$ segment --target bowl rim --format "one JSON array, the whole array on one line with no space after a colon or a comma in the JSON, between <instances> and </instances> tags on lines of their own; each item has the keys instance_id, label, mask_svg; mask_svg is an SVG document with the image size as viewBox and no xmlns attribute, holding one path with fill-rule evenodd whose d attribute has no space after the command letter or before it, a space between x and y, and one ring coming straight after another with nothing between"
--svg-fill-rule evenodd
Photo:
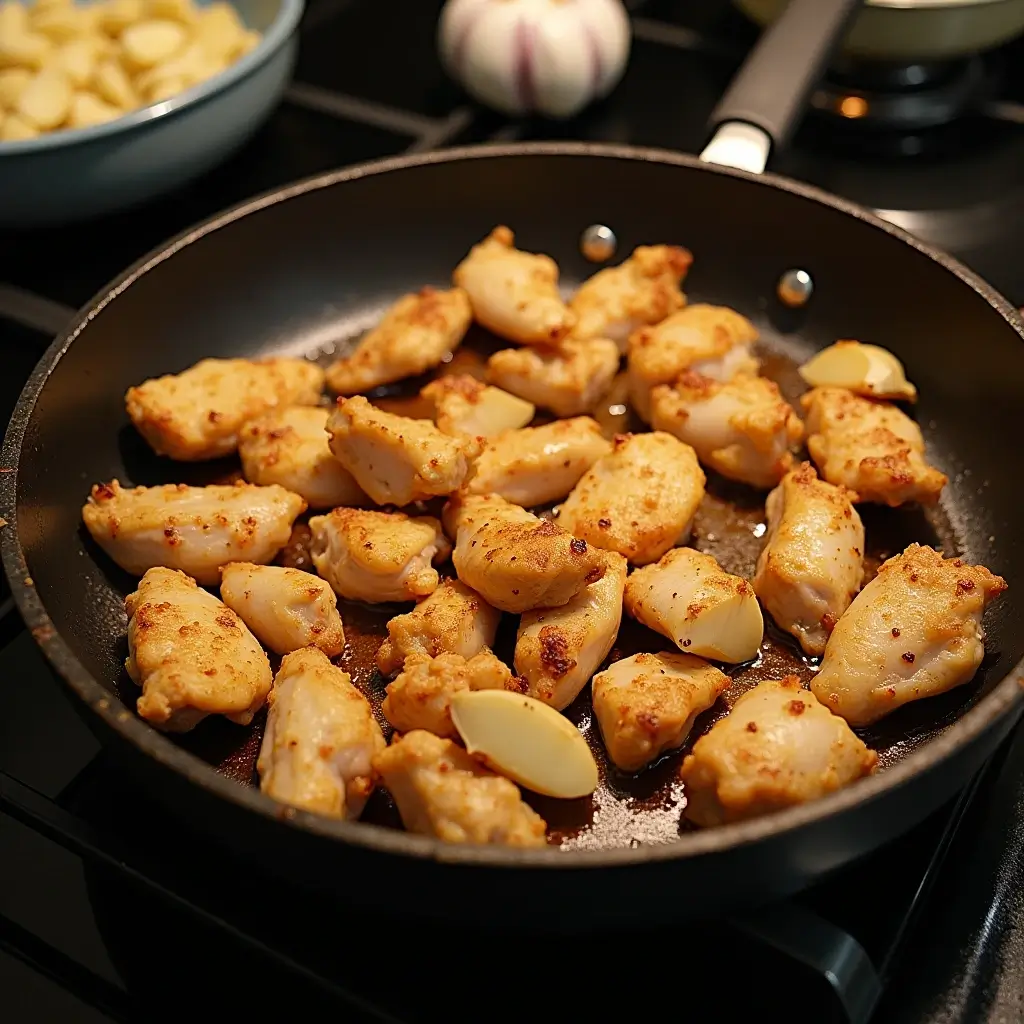
<instances>
[{"instance_id":1,"label":"bowl rim","mask_svg":"<svg viewBox=\"0 0 1024 1024\"><path fill-rule=\"evenodd\" d=\"M0 142L0 157L31 154L96 141L158 121L204 101L241 80L270 58L295 31L305 7L305 0L278 0L279 6L277 14L262 36L258 45L222 71L170 98L141 107L113 120L92 126L48 132L29 139ZM232 0L227 0L231 7L236 7Z\"/></svg>"}]
</instances>

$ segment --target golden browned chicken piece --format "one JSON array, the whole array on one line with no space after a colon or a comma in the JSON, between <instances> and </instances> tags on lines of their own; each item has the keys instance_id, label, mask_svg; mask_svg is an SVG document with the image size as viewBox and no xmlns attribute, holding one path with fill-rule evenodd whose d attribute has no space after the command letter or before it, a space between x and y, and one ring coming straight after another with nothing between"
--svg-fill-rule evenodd
<instances>
[{"instance_id":1,"label":"golden browned chicken piece","mask_svg":"<svg viewBox=\"0 0 1024 1024\"><path fill-rule=\"evenodd\" d=\"M412 518L404 514L339 508L326 515L312 518L309 523L312 534L311 557L318 572L341 597L373 603L409 601L432 593L438 587L439 577L431 562L442 562L447 558L451 548L438 520L431 517Z\"/></svg>"},{"instance_id":2,"label":"golden browned chicken piece","mask_svg":"<svg viewBox=\"0 0 1024 1024\"><path fill-rule=\"evenodd\" d=\"M129 677L143 689L136 706L140 717L167 732L187 732L209 714L221 714L239 725L248 725L264 703L272 681L270 664L258 642L235 613L179 570L150 568L139 582L138 589L124 600L128 618L128 656L125 665Z\"/></svg>"},{"instance_id":3,"label":"golden browned chicken piece","mask_svg":"<svg viewBox=\"0 0 1024 1024\"><path fill-rule=\"evenodd\" d=\"M241 428L239 452L245 477L250 482L262 485L278 484L303 497L311 509L328 509L340 506L364 507L373 503L330 451L326 429L330 411L325 407L293 406L269 413Z\"/></svg>"},{"instance_id":4,"label":"golden browned chicken piece","mask_svg":"<svg viewBox=\"0 0 1024 1024\"><path fill-rule=\"evenodd\" d=\"M402 506L434 496L449 494L460 486L480 446L475 439L452 437L442 432L430 421L413 419L386 412L370 404L364 396L339 400L328 422L330 450L358 484L377 504Z\"/></svg>"},{"instance_id":5,"label":"golden browned chicken piece","mask_svg":"<svg viewBox=\"0 0 1024 1024\"><path fill-rule=\"evenodd\" d=\"M605 561L599 552L560 527L494 495L458 495L446 505L444 515L450 534L456 537L453 560L459 578L497 609L515 613L564 605L585 586L601 578L605 571Z\"/></svg>"},{"instance_id":6,"label":"golden browned chicken piece","mask_svg":"<svg viewBox=\"0 0 1024 1024\"><path fill-rule=\"evenodd\" d=\"M473 494L496 494L511 502L527 507L545 504L565 497L597 459L611 451L611 444L604 437L597 422L588 416L556 421L539 427L508 431L491 440L474 462L464 490Z\"/></svg>"},{"instance_id":7,"label":"golden browned chicken piece","mask_svg":"<svg viewBox=\"0 0 1024 1024\"><path fill-rule=\"evenodd\" d=\"M312 812L340 818L358 818L375 785L372 758L385 749L385 741L367 700L352 683L349 675L332 665L325 654L314 647L288 654L282 661L269 698L270 710L257 764L262 791L277 801Z\"/></svg>"},{"instance_id":8,"label":"golden browned chicken piece","mask_svg":"<svg viewBox=\"0 0 1024 1024\"><path fill-rule=\"evenodd\" d=\"M763 681L737 699L732 711L694 744L693 752L685 758L680 773L687 799L686 816L700 826L714 826L760 816L824 796L873 772L878 758L851 730L843 719L833 714L802 686L795 675L779 681Z\"/></svg>"},{"instance_id":9,"label":"golden browned chicken piece","mask_svg":"<svg viewBox=\"0 0 1024 1024\"><path fill-rule=\"evenodd\" d=\"M628 366L631 402L638 415L646 422L650 422L650 392L656 385L672 383L688 369L723 382L742 372L756 375L759 365L751 350L759 335L753 324L740 314L726 307L697 304L686 307L655 326L642 328L630 336L628 347Z\"/></svg>"},{"instance_id":10,"label":"golden browned chicken piece","mask_svg":"<svg viewBox=\"0 0 1024 1024\"><path fill-rule=\"evenodd\" d=\"M913 500L929 505L936 501L948 478L926 462L923 436L917 424L894 405L858 396L847 390L821 386L802 396L801 403L807 414L806 423L808 449L822 476L831 483L845 486L856 493L859 501L880 503L894 507Z\"/></svg>"},{"instance_id":11,"label":"golden browned chicken piece","mask_svg":"<svg viewBox=\"0 0 1024 1024\"><path fill-rule=\"evenodd\" d=\"M453 283L467 292L475 321L503 338L526 344L555 344L565 337L576 323L576 316L562 300L558 288L559 269L549 256L521 251L514 247L514 234L508 227L498 226L486 239L474 246L453 273Z\"/></svg>"},{"instance_id":12,"label":"golden browned chicken piece","mask_svg":"<svg viewBox=\"0 0 1024 1024\"><path fill-rule=\"evenodd\" d=\"M692 448L666 433L616 435L612 452L597 461L582 478L561 507L558 522L567 530L597 547L620 552L635 566L657 561L669 548L688 537L693 517L704 495L705 477Z\"/></svg>"},{"instance_id":13,"label":"golden browned chicken piece","mask_svg":"<svg viewBox=\"0 0 1024 1024\"><path fill-rule=\"evenodd\" d=\"M457 579L447 579L430 595L418 603L412 611L392 618L387 625L388 635L379 648L376 658L377 667L385 675L391 675L401 669L406 658L414 654L437 657L448 652L469 659L492 646L502 613L486 603L481 596Z\"/></svg>"},{"instance_id":14,"label":"golden browned chicken piece","mask_svg":"<svg viewBox=\"0 0 1024 1024\"><path fill-rule=\"evenodd\" d=\"M606 564L605 574L601 579L585 587L564 606L527 612L521 617L514 657L515 670L527 681L529 695L561 711L569 706L604 661L615 642L621 621L623 592L628 565L622 556L612 552L603 552Z\"/></svg>"},{"instance_id":15,"label":"golden browned chicken piece","mask_svg":"<svg viewBox=\"0 0 1024 1024\"><path fill-rule=\"evenodd\" d=\"M680 747L686 740L698 715L712 706L731 683L726 675L698 657L674 652L642 653L616 662L595 677L592 686L593 709L610 759L622 771L637 772L666 752Z\"/></svg>"},{"instance_id":16,"label":"golden browned chicken piece","mask_svg":"<svg viewBox=\"0 0 1024 1024\"><path fill-rule=\"evenodd\" d=\"M120 567L138 577L154 566L180 569L204 585L217 585L221 567L233 561L269 562L289 539L294 519L307 508L304 499L282 487L245 484L193 487L171 484L153 487L123 488L117 480L93 486L89 502L82 508L82 518L92 537Z\"/></svg>"},{"instance_id":17,"label":"golden browned chicken piece","mask_svg":"<svg viewBox=\"0 0 1024 1024\"><path fill-rule=\"evenodd\" d=\"M468 297L460 287L443 292L427 286L417 293L404 295L387 310L379 323L362 337L351 355L337 360L327 369L326 380L331 389L342 395L355 395L404 378L417 376L440 364L460 345L471 321L472 314Z\"/></svg>"},{"instance_id":18,"label":"golden browned chicken piece","mask_svg":"<svg viewBox=\"0 0 1024 1024\"><path fill-rule=\"evenodd\" d=\"M792 408L782 397L777 384L762 377L740 373L724 384L688 369L673 385L660 385L651 390L651 422L653 427L672 434L693 447L702 463L728 478L762 488L773 487L793 465L794 459L790 449L802 439L803 425Z\"/></svg>"},{"instance_id":19,"label":"golden browned chicken piece","mask_svg":"<svg viewBox=\"0 0 1024 1024\"><path fill-rule=\"evenodd\" d=\"M519 688L513 684L512 673L504 663L489 651L484 651L467 660L458 654L442 654L433 658L419 654L410 655L406 660L403 670L387 687L382 710L389 723L400 732L422 729L441 737L458 737L450 712L451 697L455 693L464 690Z\"/></svg>"},{"instance_id":20,"label":"golden browned chicken piece","mask_svg":"<svg viewBox=\"0 0 1024 1024\"><path fill-rule=\"evenodd\" d=\"M341 654L345 645L344 631L335 596L329 584L307 572L297 569L235 562L221 569L221 600L237 613L262 644L276 654L284 655L308 646L317 647L331 658Z\"/></svg>"},{"instance_id":21,"label":"golden browned chicken piece","mask_svg":"<svg viewBox=\"0 0 1024 1024\"><path fill-rule=\"evenodd\" d=\"M502 350L491 356L487 364L487 380L561 417L574 416L589 412L601 396L606 393L619 367L620 356L616 344L605 337L582 340L570 338L557 348L540 347Z\"/></svg>"},{"instance_id":22,"label":"golden browned chicken piece","mask_svg":"<svg viewBox=\"0 0 1024 1024\"><path fill-rule=\"evenodd\" d=\"M434 417L437 427L446 434L457 436L464 434L475 437L492 437L506 431L523 427L533 419L535 412L533 404L498 388L488 385L468 374L453 374L437 378L422 389L420 395L434 405Z\"/></svg>"},{"instance_id":23,"label":"golden browned chicken piece","mask_svg":"<svg viewBox=\"0 0 1024 1024\"><path fill-rule=\"evenodd\" d=\"M753 586L760 600L780 628L794 635L807 655L821 656L831 631L860 588L862 582L865 532L849 491L820 480L809 462L788 473L767 498L766 506L768 525L765 546L758 560Z\"/></svg>"},{"instance_id":24,"label":"golden browned chicken piece","mask_svg":"<svg viewBox=\"0 0 1024 1024\"><path fill-rule=\"evenodd\" d=\"M181 461L196 461L216 458L232 453L238 445L240 431L247 422L275 408L293 405L317 405L325 379L323 369L305 359L281 359L253 360L240 359L204 359L180 374L154 378L127 390L125 398L127 411L135 426L156 452Z\"/></svg>"},{"instance_id":25,"label":"golden browned chicken piece","mask_svg":"<svg viewBox=\"0 0 1024 1024\"><path fill-rule=\"evenodd\" d=\"M959 558L945 559L935 549L914 543L881 566L877 575L858 595L832 631L820 669L810 684L819 700L854 726L867 725L909 702L942 693L971 681L985 656L982 617L985 607L1007 588L1005 581L980 565L971 565Z\"/></svg>"},{"instance_id":26,"label":"golden browned chicken piece","mask_svg":"<svg viewBox=\"0 0 1024 1024\"><path fill-rule=\"evenodd\" d=\"M754 590L746 579L724 572L713 556L688 548L676 548L668 552L655 564L636 570L628 579L625 591L625 607L629 614L645 625L670 639L684 652L724 662L738 663L756 658L763 638L763 619Z\"/></svg>"},{"instance_id":27,"label":"golden browned chicken piece","mask_svg":"<svg viewBox=\"0 0 1024 1024\"><path fill-rule=\"evenodd\" d=\"M509 780L491 772L451 740L440 738L424 730L416 730L394 739L390 746L374 757L373 764L394 799L406 829L411 832L433 836L446 842L538 847L545 845L546 822L522 800L519 789Z\"/></svg>"},{"instance_id":28,"label":"golden browned chicken piece","mask_svg":"<svg viewBox=\"0 0 1024 1024\"><path fill-rule=\"evenodd\" d=\"M629 258L620 265L599 271L582 284L570 302L570 307L579 317L572 336L580 338L609 338L624 352L629 335L638 328L659 322L686 304L680 286L694 260L690 252L675 245L638 246Z\"/></svg>"}]
</instances>

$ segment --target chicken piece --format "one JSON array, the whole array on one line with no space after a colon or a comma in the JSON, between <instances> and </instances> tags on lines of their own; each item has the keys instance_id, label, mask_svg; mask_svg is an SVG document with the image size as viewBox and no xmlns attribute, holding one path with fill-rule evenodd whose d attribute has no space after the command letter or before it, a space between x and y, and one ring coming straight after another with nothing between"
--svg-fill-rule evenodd
<instances>
[{"instance_id":1,"label":"chicken piece","mask_svg":"<svg viewBox=\"0 0 1024 1024\"><path fill-rule=\"evenodd\" d=\"M262 791L275 800L308 811L340 818L358 819L376 781L371 759L386 748L384 737L366 698L353 684L348 674L332 665L326 654L314 647L289 653L282 661L269 700L270 707L257 765Z\"/></svg>"},{"instance_id":2,"label":"chicken piece","mask_svg":"<svg viewBox=\"0 0 1024 1024\"><path fill-rule=\"evenodd\" d=\"M480 446L475 439L450 437L429 421L412 419L385 412L370 404L364 396L347 399L340 399L328 422L330 449L345 469L350 472L358 484L377 504L402 506L437 495L447 495L459 488Z\"/></svg>"},{"instance_id":3,"label":"chicken piece","mask_svg":"<svg viewBox=\"0 0 1024 1024\"><path fill-rule=\"evenodd\" d=\"M624 597L626 610L641 623L672 640L683 652L730 663L739 663L756 658L763 638L763 619L754 590L747 580L724 571L713 556L688 548L676 548L666 553L658 563L636 570L627 581Z\"/></svg>"},{"instance_id":4,"label":"chicken piece","mask_svg":"<svg viewBox=\"0 0 1024 1024\"><path fill-rule=\"evenodd\" d=\"M883 564L874 578L858 595L832 631L819 672L812 678L812 689L822 703L856 727L870 724L906 703L945 692L972 680L984 657L984 633L981 621L985 607L1007 588L1006 582L983 566L966 564L961 558L945 559L935 549L915 543Z\"/></svg>"},{"instance_id":5,"label":"chicken piece","mask_svg":"<svg viewBox=\"0 0 1024 1024\"><path fill-rule=\"evenodd\" d=\"M489 651L484 651L467 660L458 654L442 654L433 658L419 654L409 656L402 671L387 687L382 710L389 723L400 732L422 729L441 737L458 737L450 712L450 702L454 693L466 690L519 688L513 681L512 673L504 663Z\"/></svg>"},{"instance_id":6,"label":"chicken piece","mask_svg":"<svg viewBox=\"0 0 1024 1024\"><path fill-rule=\"evenodd\" d=\"M475 321L500 336L516 342L530 344L538 343L555 344L565 337L575 325L577 317L563 301L558 290L559 269L550 256L525 252L514 248L514 234L508 227L498 226L483 241L474 246L453 273L453 283L467 292Z\"/></svg>"},{"instance_id":7,"label":"chicken piece","mask_svg":"<svg viewBox=\"0 0 1024 1024\"><path fill-rule=\"evenodd\" d=\"M796 675L780 680L763 681L740 697L729 714L696 742L691 753L685 758L680 773L687 799L686 816L700 826L714 826L752 818L820 798L873 772L878 758L851 730L844 720L828 711L810 692L802 688Z\"/></svg>"},{"instance_id":8,"label":"chicken piece","mask_svg":"<svg viewBox=\"0 0 1024 1024\"><path fill-rule=\"evenodd\" d=\"M95 541L123 570L140 577L149 569L158 566L183 570L203 585L218 585L221 567L233 561L247 561L257 564L269 563L290 538L293 521L307 508L304 499L282 487L241 484L198 487L171 484L153 487L123 488L117 480L94 486L81 518Z\"/></svg>"},{"instance_id":9,"label":"chicken piece","mask_svg":"<svg viewBox=\"0 0 1024 1024\"><path fill-rule=\"evenodd\" d=\"M457 579L448 579L411 611L392 618L387 624L388 636L377 651L376 664L383 675L391 675L401 669L406 659L414 654L435 658L445 653L456 654L467 660L492 647L502 614L489 605L474 591Z\"/></svg>"},{"instance_id":10,"label":"chicken piece","mask_svg":"<svg viewBox=\"0 0 1024 1024\"><path fill-rule=\"evenodd\" d=\"M297 569L232 562L221 570L221 598L228 607L235 611L264 646L280 656L308 646L318 647L330 658L341 654L345 645L344 631L335 596L329 584L307 572Z\"/></svg>"},{"instance_id":11,"label":"chicken piece","mask_svg":"<svg viewBox=\"0 0 1024 1024\"><path fill-rule=\"evenodd\" d=\"M489 442L475 461L465 487L466 492L474 494L496 494L508 501L525 507L541 505L564 498L597 460L611 451L611 444L604 437L596 421L588 417L577 417L572 419L555 421L540 427L507 431Z\"/></svg>"},{"instance_id":12,"label":"chicken piece","mask_svg":"<svg viewBox=\"0 0 1024 1024\"><path fill-rule=\"evenodd\" d=\"M610 339L598 338L581 341L574 338L566 341L558 348L507 349L494 353L487 362L487 379L520 397L563 417L576 416L590 411L599 398L607 391L618 369L620 357L617 346Z\"/></svg>"},{"instance_id":13,"label":"chicken piece","mask_svg":"<svg viewBox=\"0 0 1024 1024\"><path fill-rule=\"evenodd\" d=\"M340 506L364 507L373 503L331 452L326 431L330 410L320 407L294 406L272 412L246 425L240 433L239 452L245 477L251 482L262 485L278 484L303 497L311 509L328 509Z\"/></svg>"},{"instance_id":14,"label":"chicken piece","mask_svg":"<svg viewBox=\"0 0 1024 1024\"><path fill-rule=\"evenodd\" d=\"M597 547L619 552L637 566L656 561L672 546L688 537L693 517L704 495L705 476L691 447L664 432L616 435L612 452L597 461L582 478L561 507L558 522L567 530Z\"/></svg>"},{"instance_id":15,"label":"chicken piece","mask_svg":"<svg viewBox=\"0 0 1024 1024\"><path fill-rule=\"evenodd\" d=\"M686 654L665 652L655 654L641 653L614 663L594 678L592 686L593 709L610 759L621 770L636 773L668 751L677 749L685 742L698 715L711 707L730 684L729 677L700 658Z\"/></svg>"},{"instance_id":16,"label":"chicken piece","mask_svg":"<svg viewBox=\"0 0 1024 1024\"><path fill-rule=\"evenodd\" d=\"M821 386L801 396L801 403L807 414L808 449L822 476L830 483L845 486L856 493L858 501L879 503L895 507L907 502L934 503L948 480L947 476L926 463L923 437L917 424L894 405L858 396L844 389Z\"/></svg>"},{"instance_id":17,"label":"chicken piece","mask_svg":"<svg viewBox=\"0 0 1024 1024\"><path fill-rule=\"evenodd\" d=\"M546 822L525 803L515 784L487 769L453 741L440 738L424 730L415 730L393 740L390 746L373 758L373 765L394 799L406 829L411 832L433 836L446 842L538 847L546 845Z\"/></svg>"},{"instance_id":18,"label":"chicken piece","mask_svg":"<svg viewBox=\"0 0 1024 1024\"><path fill-rule=\"evenodd\" d=\"M837 621L850 605L862 582L865 532L849 491L820 480L809 462L788 473L768 496L766 504L768 527L765 546L759 557L753 585L757 595L778 626L795 637L807 655L820 656Z\"/></svg>"},{"instance_id":19,"label":"chicken piece","mask_svg":"<svg viewBox=\"0 0 1024 1024\"><path fill-rule=\"evenodd\" d=\"M443 562L452 550L438 520L431 517L412 518L404 514L339 508L325 515L311 518L309 524L312 534L311 557L318 572L341 597L373 603L404 602L431 594L438 587L439 577L431 562Z\"/></svg>"},{"instance_id":20,"label":"chicken piece","mask_svg":"<svg viewBox=\"0 0 1024 1024\"><path fill-rule=\"evenodd\" d=\"M630 333L641 327L658 323L685 305L685 298L679 288L693 261L690 251L676 246L657 245L637 247L629 258L620 265L599 271L582 284L568 305L579 317L572 336L579 338L601 337L611 339L624 353Z\"/></svg>"},{"instance_id":21,"label":"chicken piece","mask_svg":"<svg viewBox=\"0 0 1024 1024\"><path fill-rule=\"evenodd\" d=\"M130 678L143 689L136 706L140 716L163 731L179 733L190 730L209 714L221 714L237 724L248 725L265 701L273 679L269 662L259 644L239 617L219 600L199 587L193 579L178 570L156 567L148 570L124 603L128 621L128 657L124 665Z\"/></svg>"},{"instance_id":22,"label":"chicken piece","mask_svg":"<svg viewBox=\"0 0 1024 1024\"><path fill-rule=\"evenodd\" d=\"M490 386L467 374L441 376L421 389L420 395L434 404L434 419L439 429L450 436L463 435L489 437L523 427L533 419L535 412L533 404L498 388Z\"/></svg>"},{"instance_id":23,"label":"chicken piece","mask_svg":"<svg viewBox=\"0 0 1024 1024\"><path fill-rule=\"evenodd\" d=\"M650 422L650 392L656 385L672 383L688 369L719 381L727 381L739 373L756 374L760 365L750 351L759 334L753 324L739 313L725 307L697 304L686 307L655 326L642 328L631 335L628 345L628 370L630 378L630 399L635 411L646 422Z\"/></svg>"},{"instance_id":24,"label":"chicken piece","mask_svg":"<svg viewBox=\"0 0 1024 1024\"><path fill-rule=\"evenodd\" d=\"M670 433L693 447L702 463L727 478L763 488L775 486L795 462L790 449L802 439L803 426L793 409L781 396L778 386L766 378L739 373L729 382L721 383L692 371L686 371L672 386L660 385L651 390L651 423L655 429Z\"/></svg>"},{"instance_id":25,"label":"chicken piece","mask_svg":"<svg viewBox=\"0 0 1024 1024\"><path fill-rule=\"evenodd\" d=\"M522 613L535 608L550 608L565 605L588 584L596 581L604 575L606 565L601 553L558 526L494 495L463 495L455 498L445 506L445 521L456 541L452 560L460 579L479 593L491 605L504 611Z\"/></svg>"},{"instance_id":26,"label":"chicken piece","mask_svg":"<svg viewBox=\"0 0 1024 1024\"><path fill-rule=\"evenodd\" d=\"M570 705L604 661L615 642L621 621L623 593L627 571L627 562L622 556L611 552L603 552L606 564L605 574L601 579L585 587L565 605L557 608L546 608L524 613L520 621L514 657L515 670L528 684L527 694L561 711Z\"/></svg>"},{"instance_id":27,"label":"chicken piece","mask_svg":"<svg viewBox=\"0 0 1024 1024\"><path fill-rule=\"evenodd\" d=\"M137 429L157 453L182 461L199 461L225 456L236 450L241 429L249 421L275 408L297 405L315 405L319 402L324 380L324 370L308 360L280 358L254 361L243 359L205 359L179 374L150 379L126 391L125 400L128 414Z\"/></svg>"},{"instance_id":28,"label":"chicken piece","mask_svg":"<svg viewBox=\"0 0 1024 1024\"><path fill-rule=\"evenodd\" d=\"M379 323L361 338L351 355L336 360L326 371L327 383L332 390L342 395L354 395L409 377L417 376L440 364L460 345L471 322L472 315L468 294L458 287L444 292L427 286L419 292L402 296L385 313Z\"/></svg>"}]
</instances>

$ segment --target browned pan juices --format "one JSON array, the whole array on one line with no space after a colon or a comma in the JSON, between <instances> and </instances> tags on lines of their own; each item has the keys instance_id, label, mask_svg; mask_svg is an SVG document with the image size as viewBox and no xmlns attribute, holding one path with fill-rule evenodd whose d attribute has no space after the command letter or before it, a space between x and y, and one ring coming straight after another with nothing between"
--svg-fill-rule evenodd
<instances>
[{"instance_id":1,"label":"browned pan juices","mask_svg":"<svg viewBox=\"0 0 1024 1024\"><path fill-rule=\"evenodd\" d=\"M625 775L609 764L592 714L588 687L565 713L584 734L598 763L601 783L590 798L564 802L527 793L526 798L549 823L549 842L565 849L633 846L669 842L690 826L681 815L686 801L678 775L680 763L694 741L729 711L739 696L760 681L795 674L808 683L816 668L792 638L778 630L766 615L765 637L758 660L739 666L724 666L734 683L713 708L700 717L686 745L634 777ZM763 542L765 493L708 473L707 493L696 515L691 544L712 554L726 570L751 580ZM962 550L949 516L941 509L860 507L866 530L866 583L881 563L914 541L935 545L949 556ZM387 681L376 671L375 656L391 617L408 609L409 605L364 605L341 600L339 604L348 643L338 663L368 697L386 734L391 733L380 707ZM902 709L861 735L878 753L883 770L957 718L976 695L974 686ZM265 716L261 714L248 731L222 721L210 721L180 742L235 779L252 785ZM433 376L466 373L482 378L486 358L504 344L474 326L462 347ZM636 653L675 649L670 641L625 616L607 664ZM431 411L417 395L428 376L383 389L373 398L378 405L401 415L428 417ZM806 388L796 371L795 359L762 346L762 372L778 383L786 398L793 403ZM620 381L594 413L608 434L642 427L627 409ZM308 526L298 523L278 562L312 572ZM401 828L396 810L385 792L378 791L368 805L362 820ZM495 651L511 666L517 617L504 615ZM441 503L431 502L427 511L438 515ZM442 575L455 575L450 563L442 568Z\"/></svg>"}]
</instances>

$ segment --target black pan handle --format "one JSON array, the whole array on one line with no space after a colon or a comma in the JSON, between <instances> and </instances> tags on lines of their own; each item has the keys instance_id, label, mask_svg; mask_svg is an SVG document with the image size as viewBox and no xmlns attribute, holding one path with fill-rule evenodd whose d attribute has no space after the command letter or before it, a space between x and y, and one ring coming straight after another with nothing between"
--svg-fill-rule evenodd
<instances>
[{"instance_id":1,"label":"black pan handle","mask_svg":"<svg viewBox=\"0 0 1024 1024\"><path fill-rule=\"evenodd\" d=\"M727 163L757 172L763 171L764 165L757 167L758 155L766 162L769 150L783 148L802 116L808 99L853 17L864 0L791 0L782 14L763 34L711 115L710 128L716 134L701 157L709 162ZM733 145L723 145L717 136L724 131L732 137ZM729 159L731 152L738 160Z\"/></svg>"}]
</instances>

